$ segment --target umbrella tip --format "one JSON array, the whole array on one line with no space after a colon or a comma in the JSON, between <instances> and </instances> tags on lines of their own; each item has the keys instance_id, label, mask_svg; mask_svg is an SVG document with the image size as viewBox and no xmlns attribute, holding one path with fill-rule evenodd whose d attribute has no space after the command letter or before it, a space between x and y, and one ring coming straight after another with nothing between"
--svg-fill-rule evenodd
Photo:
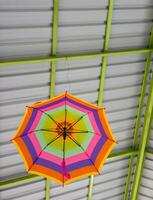
<instances>
[{"instance_id":1,"label":"umbrella tip","mask_svg":"<svg viewBox=\"0 0 153 200\"><path fill-rule=\"evenodd\" d=\"M68 93L67 89L65 92L65 98Z\"/></svg>"}]
</instances>

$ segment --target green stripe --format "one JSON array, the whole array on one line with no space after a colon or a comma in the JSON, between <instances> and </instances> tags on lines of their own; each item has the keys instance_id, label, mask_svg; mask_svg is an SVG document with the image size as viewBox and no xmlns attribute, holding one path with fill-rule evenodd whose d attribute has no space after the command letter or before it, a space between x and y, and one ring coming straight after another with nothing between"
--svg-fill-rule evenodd
<instances>
[{"instance_id":1,"label":"green stripe","mask_svg":"<svg viewBox=\"0 0 153 200\"><path fill-rule=\"evenodd\" d=\"M84 116L76 125L78 124L78 125L83 128L79 128L84 131L89 130L92 132L95 132L87 115L85 117L85 113L67 105L66 107L68 115L68 122L71 117L72 123L80 118L80 116ZM58 139L58 140L47 146L44 150L45 152L50 153L61 158L63 158L63 150L62 143L60 139ZM78 133L73 135L74 138L80 143L84 150L87 150L89 144L90 144L93 137L93 133ZM57 133L51 132L50 134L52 135L49 135L49 133L41 131L42 132L36 132L36 136L40 144L42 149L54 138L56 137ZM37 125L36 129L51 129L56 127L56 125L48 116L44 115L43 115L40 120L38 125ZM72 141L71 142L67 142L67 146L69 150L66 149L66 152L65 157L67 158L82 153L82 149L78 146ZM51 116L54 116L54 119L59 122L64 119L63 118L64 114L65 116L65 105L58 107L50 111L45 112Z\"/></svg>"}]
</instances>

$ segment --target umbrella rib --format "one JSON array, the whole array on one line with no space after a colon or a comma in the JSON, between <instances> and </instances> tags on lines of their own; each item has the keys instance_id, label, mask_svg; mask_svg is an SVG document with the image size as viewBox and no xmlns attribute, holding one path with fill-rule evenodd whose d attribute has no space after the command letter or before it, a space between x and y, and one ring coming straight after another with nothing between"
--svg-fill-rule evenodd
<instances>
[{"instance_id":1,"label":"umbrella rib","mask_svg":"<svg viewBox=\"0 0 153 200\"><path fill-rule=\"evenodd\" d=\"M98 173L99 175L100 173L99 171L92 160L89 156L84 149L74 138L75 137L73 137L69 135L67 136L78 146L79 146L86 155L94 167Z\"/></svg>"},{"instance_id":2,"label":"umbrella rib","mask_svg":"<svg viewBox=\"0 0 153 200\"><path fill-rule=\"evenodd\" d=\"M81 130L78 130L78 132L77 131L73 132L74 131L70 132L71 134L75 133L73 134L77 133L92 133L98 135L100 135L100 133L98 133L91 131L86 130L88 131ZM107 138L107 139L115 143L118 143L112 139L108 137ZM78 129L74 129L72 130L76 130Z\"/></svg>"},{"instance_id":3,"label":"umbrella rib","mask_svg":"<svg viewBox=\"0 0 153 200\"><path fill-rule=\"evenodd\" d=\"M32 133L36 132L45 131L47 134L47 132L51 132L60 133L57 131L55 131L47 129L37 129L29 132L25 132L28 134L24 135L26 134L16 137L13 139L11 140L14 140L21 137L21 138L31 134Z\"/></svg>"},{"instance_id":4,"label":"umbrella rib","mask_svg":"<svg viewBox=\"0 0 153 200\"><path fill-rule=\"evenodd\" d=\"M65 138L63 141L63 162L65 162ZM63 187L64 185L64 172L63 174ZM65 166L64 165L64 167L65 167Z\"/></svg>"},{"instance_id":5,"label":"umbrella rib","mask_svg":"<svg viewBox=\"0 0 153 200\"><path fill-rule=\"evenodd\" d=\"M119 143L117 142L116 141L111 139L110 139L108 136L107 139L117 144Z\"/></svg>"},{"instance_id":6,"label":"umbrella rib","mask_svg":"<svg viewBox=\"0 0 153 200\"><path fill-rule=\"evenodd\" d=\"M45 112L40 109L30 106L26 106L26 107L38 110L39 111L49 117L58 127L58 128L62 130L61 125L51 116Z\"/></svg>"},{"instance_id":7,"label":"umbrella rib","mask_svg":"<svg viewBox=\"0 0 153 200\"><path fill-rule=\"evenodd\" d=\"M73 134L78 133L90 133L98 135L100 135L100 133L98 133L91 131L85 130L87 131L82 130L78 130L78 131L75 129L72 129L77 131L74 131L71 132L72 134L75 133Z\"/></svg>"},{"instance_id":8,"label":"umbrella rib","mask_svg":"<svg viewBox=\"0 0 153 200\"><path fill-rule=\"evenodd\" d=\"M65 94L65 129L66 127L67 115L66 100L66 96L67 92Z\"/></svg>"},{"instance_id":9,"label":"umbrella rib","mask_svg":"<svg viewBox=\"0 0 153 200\"><path fill-rule=\"evenodd\" d=\"M69 128L68 126L68 131L70 129L75 125L84 117L88 114L90 113L87 113L83 115L78 119L73 122Z\"/></svg>"},{"instance_id":10,"label":"umbrella rib","mask_svg":"<svg viewBox=\"0 0 153 200\"><path fill-rule=\"evenodd\" d=\"M90 131L86 130L88 131L82 130L72 129L77 131L72 132L74 131L70 132L71 134L75 133L73 134L78 133L92 133L98 135L99 135L101 134L96 132ZM107 139L113 142L118 143L116 141L108 137L107 138Z\"/></svg>"},{"instance_id":11,"label":"umbrella rib","mask_svg":"<svg viewBox=\"0 0 153 200\"><path fill-rule=\"evenodd\" d=\"M30 171L30 170L35 163L36 163L39 158L41 154L47 147L48 146L54 142L62 136L62 134L60 134L60 135L56 137L52 140L42 149L38 155L38 157L37 157L29 168L28 171Z\"/></svg>"}]
</instances>

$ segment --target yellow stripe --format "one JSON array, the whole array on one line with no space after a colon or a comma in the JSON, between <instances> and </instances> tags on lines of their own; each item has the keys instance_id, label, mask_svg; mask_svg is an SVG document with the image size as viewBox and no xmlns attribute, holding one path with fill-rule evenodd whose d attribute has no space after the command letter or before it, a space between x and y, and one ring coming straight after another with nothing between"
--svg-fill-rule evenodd
<instances>
[{"instance_id":1,"label":"yellow stripe","mask_svg":"<svg viewBox=\"0 0 153 200\"><path fill-rule=\"evenodd\" d=\"M64 185L68 185L67 184L75 181L76 180L83 178L87 176L94 175L98 175L97 171L95 172L94 172L83 174L79 176L72 178L71 178L64 182ZM63 182L58 179L57 179L54 177L52 177L46 174L39 172L30 170L28 173L39 175L43 177L47 178L51 180L53 180L62 185L63 185Z\"/></svg>"},{"instance_id":2,"label":"yellow stripe","mask_svg":"<svg viewBox=\"0 0 153 200\"><path fill-rule=\"evenodd\" d=\"M84 178L87 176L94 175L98 175L98 172L96 171L94 172L92 172L80 175L81 176L77 176L73 178L69 179L66 181L65 181L64 185L65 185L76 180Z\"/></svg>"}]
</instances>

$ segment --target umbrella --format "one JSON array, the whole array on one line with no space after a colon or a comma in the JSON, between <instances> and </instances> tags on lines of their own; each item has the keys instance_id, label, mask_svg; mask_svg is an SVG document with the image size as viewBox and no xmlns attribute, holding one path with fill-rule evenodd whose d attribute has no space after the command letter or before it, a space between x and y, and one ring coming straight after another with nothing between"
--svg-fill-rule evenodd
<instances>
[{"instance_id":1,"label":"umbrella","mask_svg":"<svg viewBox=\"0 0 153 200\"><path fill-rule=\"evenodd\" d=\"M30 106L27 106L23 119L15 135L12 140L15 144L25 164L27 172L30 173L40 175L54 180L64 185L81 177L100 173L102 167L105 161L116 142L109 125L106 116L105 109L89 103L74 96L67 92L65 92L58 96L51 99L36 103Z\"/></svg>"}]
</instances>

